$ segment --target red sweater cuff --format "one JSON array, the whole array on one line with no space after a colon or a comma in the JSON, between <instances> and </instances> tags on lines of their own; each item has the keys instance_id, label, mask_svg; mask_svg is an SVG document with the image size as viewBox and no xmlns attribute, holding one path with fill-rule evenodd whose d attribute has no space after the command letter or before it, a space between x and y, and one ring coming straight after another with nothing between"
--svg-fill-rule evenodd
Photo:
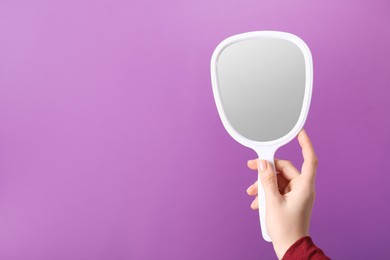
<instances>
[{"instance_id":1,"label":"red sweater cuff","mask_svg":"<svg viewBox=\"0 0 390 260\"><path fill-rule=\"evenodd\" d=\"M300 239L293 244L286 252L282 259L283 260L326 260L331 259L325 255L322 250L315 245L312 240L309 236Z\"/></svg>"}]
</instances>

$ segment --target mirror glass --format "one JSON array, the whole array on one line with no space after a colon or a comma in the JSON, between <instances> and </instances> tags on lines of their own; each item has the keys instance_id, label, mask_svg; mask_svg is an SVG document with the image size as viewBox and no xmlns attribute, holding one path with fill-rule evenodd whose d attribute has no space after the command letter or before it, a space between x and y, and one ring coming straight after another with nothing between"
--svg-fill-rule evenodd
<instances>
[{"instance_id":1,"label":"mirror glass","mask_svg":"<svg viewBox=\"0 0 390 260\"><path fill-rule=\"evenodd\" d=\"M231 125L239 134L248 139L261 142L273 141L282 137L289 133L296 124L301 113L304 97L306 72L304 55L298 46L294 43L284 39L266 38L244 40L234 43L223 49L217 60L217 78L222 107L227 119Z\"/></svg>"}]
</instances>

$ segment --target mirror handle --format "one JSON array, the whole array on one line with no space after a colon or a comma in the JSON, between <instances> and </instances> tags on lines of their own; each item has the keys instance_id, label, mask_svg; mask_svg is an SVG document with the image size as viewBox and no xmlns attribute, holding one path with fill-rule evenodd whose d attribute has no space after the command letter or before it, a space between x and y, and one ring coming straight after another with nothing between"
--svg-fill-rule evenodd
<instances>
[{"instance_id":1,"label":"mirror handle","mask_svg":"<svg viewBox=\"0 0 390 260\"><path fill-rule=\"evenodd\" d=\"M262 235L265 241L270 242L271 242L271 239L267 231L266 222L266 204L264 190L258 175L258 193L259 209L259 213L260 223ZM276 151L277 150L273 147L262 147L261 149L257 149L255 150L257 154L259 159L263 159L269 161L274 169L274 173L276 173L274 162L274 155Z\"/></svg>"}]
</instances>

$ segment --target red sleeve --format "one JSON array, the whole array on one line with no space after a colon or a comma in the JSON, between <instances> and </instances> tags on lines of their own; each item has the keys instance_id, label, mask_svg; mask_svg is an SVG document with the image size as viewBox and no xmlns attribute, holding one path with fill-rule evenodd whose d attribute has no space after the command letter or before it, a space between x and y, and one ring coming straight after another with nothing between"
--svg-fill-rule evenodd
<instances>
[{"instance_id":1,"label":"red sleeve","mask_svg":"<svg viewBox=\"0 0 390 260\"><path fill-rule=\"evenodd\" d=\"M322 250L315 245L310 237L307 236L300 239L293 244L286 252L282 259L283 260L329 260L330 258L325 255Z\"/></svg>"}]
</instances>

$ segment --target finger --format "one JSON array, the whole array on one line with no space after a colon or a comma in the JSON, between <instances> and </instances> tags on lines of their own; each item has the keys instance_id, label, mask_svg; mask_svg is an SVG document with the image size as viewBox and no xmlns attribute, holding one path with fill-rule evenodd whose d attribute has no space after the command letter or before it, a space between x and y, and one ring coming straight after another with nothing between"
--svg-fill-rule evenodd
<instances>
[{"instance_id":1,"label":"finger","mask_svg":"<svg viewBox=\"0 0 390 260\"><path fill-rule=\"evenodd\" d=\"M256 197L255 200L253 200L252 204L251 202L251 207L253 210L257 210L259 208L258 201L258 197Z\"/></svg>"},{"instance_id":2,"label":"finger","mask_svg":"<svg viewBox=\"0 0 390 260\"><path fill-rule=\"evenodd\" d=\"M318 162L317 156L316 155L312 144L306 132L302 129L298 136L298 140L300 145L302 149L302 153L304 160L302 167L302 175L303 175L314 181Z\"/></svg>"},{"instance_id":3,"label":"finger","mask_svg":"<svg viewBox=\"0 0 390 260\"><path fill-rule=\"evenodd\" d=\"M285 167L282 167L288 163L288 161L282 160L276 158L274 159L275 161L276 170L278 171L280 171L283 169L280 169ZM253 160L248 160L247 163L248 168L250 168L252 170L257 170L258 163L258 159L251 159ZM277 160L281 161L279 169L278 166L277 161L279 161Z\"/></svg>"},{"instance_id":4,"label":"finger","mask_svg":"<svg viewBox=\"0 0 390 260\"><path fill-rule=\"evenodd\" d=\"M258 160L259 159L251 159L253 160L248 160L247 165L251 170L257 170Z\"/></svg>"},{"instance_id":5,"label":"finger","mask_svg":"<svg viewBox=\"0 0 390 260\"><path fill-rule=\"evenodd\" d=\"M300 174L299 172L291 162L286 160L275 159L275 167L278 172L283 175L283 177L289 181L299 176Z\"/></svg>"},{"instance_id":6,"label":"finger","mask_svg":"<svg viewBox=\"0 0 390 260\"><path fill-rule=\"evenodd\" d=\"M248 187L247 192L248 195L253 196L257 195L258 193L258 182L256 181L255 183Z\"/></svg>"},{"instance_id":7,"label":"finger","mask_svg":"<svg viewBox=\"0 0 390 260\"><path fill-rule=\"evenodd\" d=\"M272 166L268 161L264 160L259 160L258 171L258 172L260 179L265 195L266 200L272 200L278 199L280 198L280 194L278 190L276 175L275 174Z\"/></svg>"}]
</instances>

